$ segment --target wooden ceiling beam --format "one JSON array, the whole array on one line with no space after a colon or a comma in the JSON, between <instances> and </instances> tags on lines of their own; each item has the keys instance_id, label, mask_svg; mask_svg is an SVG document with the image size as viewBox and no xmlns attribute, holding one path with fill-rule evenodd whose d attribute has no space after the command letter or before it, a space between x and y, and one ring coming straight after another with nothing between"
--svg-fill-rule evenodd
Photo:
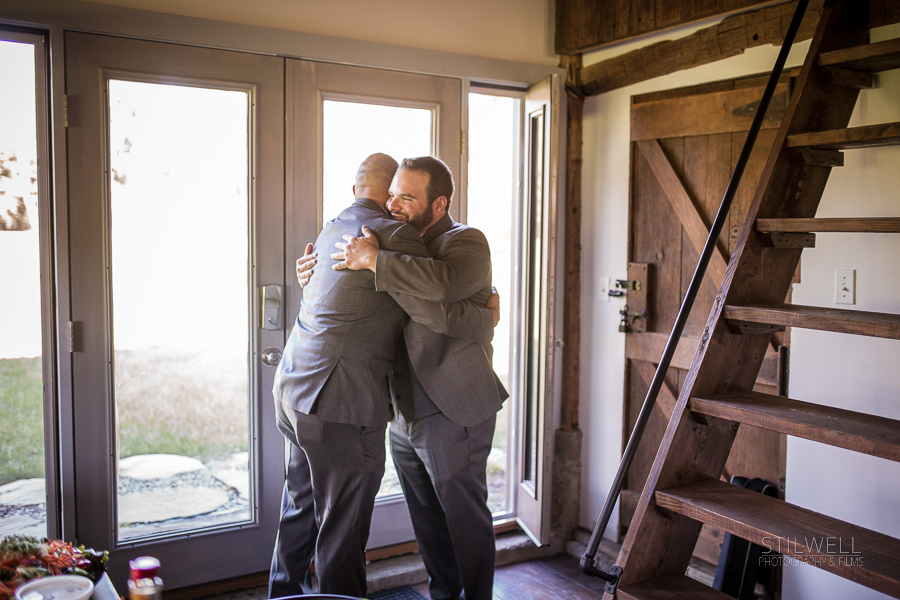
<instances>
[{"instance_id":1,"label":"wooden ceiling beam","mask_svg":"<svg viewBox=\"0 0 900 600\"><path fill-rule=\"evenodd\" d=\"M595 95L682 70L713 62L741 54L748 48L769 44L778 45L782 43L790 21L796 7L796 0L789 3L761 9L728 17L717 24L680 39L661 42L585 67L581 76L583 92L587 95ZM812 0L797 35L797 41L811 38L821 14L822 0Z\"/></svg>"},{"instance_id":2,"label":"wooden ceiling beam","mask_svg":"<svg viewBox=\"0 0 900 600\"><path fill-rule=\"evenodd\" d=\"M556 0L556 53L561 54L575 54L624 40L758 5L771 2L771 0L708 0L701 2L694 0Z\"/></svg>"},{"instance_id":3,"label":"wooden ceiling beam","mask_svg":"<svg viewBox=\"0 0 900 600\"><path fill-rule=\"evenodd\" d=\"M743 53L746 49L767 44L780 46L797 5L794 1L727 17L717 24L680 39L660 42L586 67L581 72L582 91L586 96L595 95L682 70L710 63ZM900 0L869 0L869 27L873 28L900 22ZM808 8L795 41L800 41L811 38L822 11L823 0L813 0ZM587 6L596 3L605 6L615 3L599 0L559 0L560 5L579 4Z\"/></svg>"}]
</instances>

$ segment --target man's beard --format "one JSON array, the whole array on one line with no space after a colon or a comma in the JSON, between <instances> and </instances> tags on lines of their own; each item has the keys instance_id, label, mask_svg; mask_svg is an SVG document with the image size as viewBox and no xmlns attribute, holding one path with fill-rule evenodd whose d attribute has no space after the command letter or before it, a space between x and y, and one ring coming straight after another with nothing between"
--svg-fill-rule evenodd
<instances>
[{"instance_id":1,"label":"man's beard","mask_svg":"<svg viewBox=\"0 0 900 600\"><path fill-rule=\"evenodd\" d=\"M427 228L431 225L433 218L433 207L431 203L429 203L426 210L417 216L408 218L407 222L416 228L416 230L420 232Z\"/></svg>"}]
</instances>

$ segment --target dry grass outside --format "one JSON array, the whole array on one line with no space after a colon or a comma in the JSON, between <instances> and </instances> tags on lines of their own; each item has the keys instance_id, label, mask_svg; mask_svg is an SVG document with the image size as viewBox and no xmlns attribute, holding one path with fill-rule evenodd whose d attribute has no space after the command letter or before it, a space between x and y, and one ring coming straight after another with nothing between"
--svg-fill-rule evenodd
<instances>
[{"instance_id":1,"label":"dry grass outside","mask_svg":"<svg viewBox=\"0 0 900 600\"><path fill-rule=\"evenodd\" d=\"M222 458L248 449L248 356L231 356L209 352L181 352L160 348L143 350L118 350L116 354L115 377L115 395L118 414L120 458L141 454L166 453L194 457L204 461Z\"/></svg>"},{"instance_id":2,"label":"dry grass outside","mask_svg":"<svg viewBox=\"0 0 900 600\"><path fill-rule=\"evenodd\" d=\"M161 348L143 350L120 350L116 352L115 377L119 432L120 457L160 453L193 457L205 462L225 458L236 452L247 451L249 420L247 357L177 352ZM43 475L43 452L40 359L0 360L1 397L0 414L5 422L16 423L16 435L0 436L0 456L5 457L0 473L0 483ZM500 465L488 465L489 505L492 511L507 511L507 473ZM506 451L508 405L498 415L493 445ZM399 482L387 472L384 493L399 493ZM393 467L389 460L388 471Z\"/></svg>"},{"instance_id":3,"label":"dry grass outside","mask_svg":"<svg viewBox=\"0 0 900 600\"><path fill-rule=\"evenodd\" d=\"M0 359L0 422L3 426L0 430L0 485L22 479L39 478L44 476L43 398L42 393L42 369L40 357L30 358Z\"/></svg>"}]
</instances>

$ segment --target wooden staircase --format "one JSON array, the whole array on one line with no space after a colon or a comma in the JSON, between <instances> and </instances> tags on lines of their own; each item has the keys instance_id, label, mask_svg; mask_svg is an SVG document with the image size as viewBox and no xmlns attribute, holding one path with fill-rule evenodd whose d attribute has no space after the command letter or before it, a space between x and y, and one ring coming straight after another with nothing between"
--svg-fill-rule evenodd
<instances>
[{"instance_id":1,"label":"wooden staircase","mask_svg":"<svg viewBox=\"0 0 900 600\"><path fill-rule=\"evenodd\" d=\"M789 326L900 340L900 315L784 304L803 249L815 246L815 232L898 233L899 218L815 219L815 215L832 167L843 166L842 150L900 144L900 122L847 128L860 89L871 87L871 73L900 67L900 39L868 44L867 1L839 0L824 10L717 297L617 561L623 570L615 596L621 599L727 599L726 595L684 576L702 525L707 524L900 599L900 540L719 481L738 428L742 423L900 462L900 421L752 391L772 333ZM865 556L865 561L832 560L835 551L817 544L828 537L850 556Z\"/></svg>"}]
</instances>

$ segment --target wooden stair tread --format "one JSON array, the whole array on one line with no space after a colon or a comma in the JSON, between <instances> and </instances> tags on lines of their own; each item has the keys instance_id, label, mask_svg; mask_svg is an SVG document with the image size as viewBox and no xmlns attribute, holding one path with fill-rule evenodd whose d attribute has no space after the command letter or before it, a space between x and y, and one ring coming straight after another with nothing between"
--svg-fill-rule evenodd
<instances>
[{"instance_id":1,"label":"wooden stair tread","mask_svg":"<svg viewBox=\"0 0 900 600\"><path fill-rule=\"evenodd\" d=\"M784 397L750 391L739 391L690 399L690 407L692 411L711 416L718 417L879 457L900 462L900 421L868 414L810 403Z\"/></svg>"},{"instance_id":2,"label":"wooden stair tread","mask_svg":"<svg viewBox=\"0 0 900 600\"><path fill-rule=\"evenodd\" d=\"M730 596L701 583L685 575L669 574L638 583L622 586L617 589L617 599L622 600L729 600Z\"/></svg>"},{"instance_id":3,"label":"wooden stair tread","mask_svg":"<svg viewBox=\"0 0 900 600\"><path fill-rule=\"evenodd\" d=\"M876 147L900 144L900 123L895 122L849 128L812 132L800 133L787 136L787 147L805 147L831 149L842 149Z\"/></svg>"},{"instance_id":4,"label":"wooden stair tread","mask_svg":"<svg viewBox=\"0 0 900 600\"><path fill-rule=\"evenodd\" d=\"M719 480L707 479L697 483L655 492L657 506L707 524L763 546L765 558L767 547L773 552L792 557L866 586L896 597L900 596L900 541L889 536L829 517Z\"/></svg>"},{"instance_id":5,"label":"wooden stair tread","mask_svg":"<svg viewBox=\"0 0 900 600\"><path fill-rule=\"evenodd\" d=\"M900 218L894 217L879 217L877 218L795 218L773 219L757 219L756 226L757 231L772 232L796 232L800 233L819 232L850 232L873 233L900 233Z\"/></svg>"},{"instance_id":6,"label":"wooden stair tread","mask_svg":"<svg viewBox=\"0 0 900 600\"><path fill-rule=\"evenodd\" d=\"M724 319L729 320L797 327L893 339L900 339L900 315L893 314L819 307L791 304L763 304L741 306L727 305L724 309L722 315Z\"/></svg>"},{"instance_id":7,"label":"wooden stair tread","mask_svg":"<svg viewBox=\"0 0 900 600\"><path fill-rule=\"evenodd\" d=\"M834 66L858 71L875 72L900 68L900 38L879 42L823 53L818 58L818 66L823 67Z\"/></svg>"}]
</instances>

